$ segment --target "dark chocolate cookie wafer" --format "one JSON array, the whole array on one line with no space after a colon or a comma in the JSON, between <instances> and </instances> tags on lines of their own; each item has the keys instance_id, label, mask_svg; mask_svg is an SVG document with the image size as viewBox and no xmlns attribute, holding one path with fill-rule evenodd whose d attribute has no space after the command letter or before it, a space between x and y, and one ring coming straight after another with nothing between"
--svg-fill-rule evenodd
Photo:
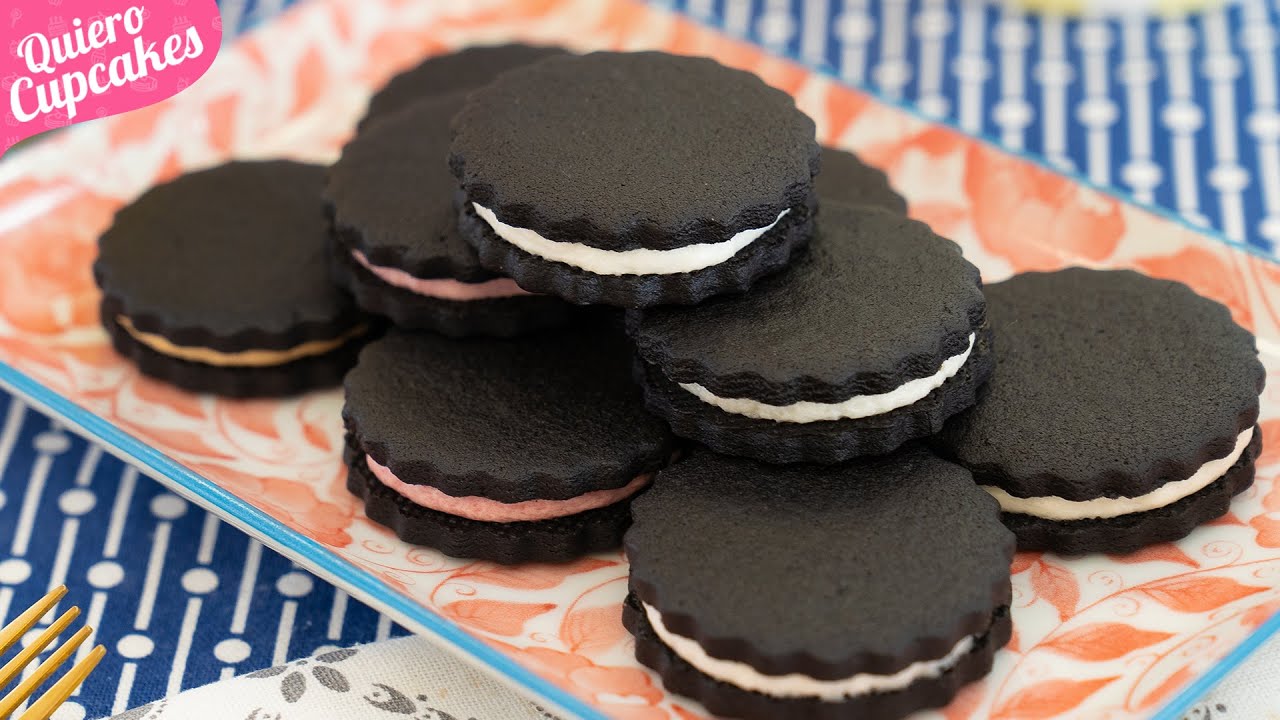
<instances>
[{"instance_id":1,"label":"dark chocolate cookie wafer","mask_svg":"<svg viewBox=\"0 0 1280 720\"><path fill-rule=\"evenodd\" d=\"M447 165L451 120L466 99L462 92L424 100L362 131L345 147L339 160L330 169L325 194L334 230L334 280L350 291L362 309L389 318L396 326L432 330L452 336L510 336L567 324L578 309L558 298L525 292L512 280L482 269L476 251L458 234L457 185Z\"/></svg>"},{"instance_id":2,"label":"dark chocolate cookie wafer","mask_svg":"<svg viewBox=\"0 0 1280 720\"><path fill-rule=\"evenodd\" d=\"M581 554L617 546L626 525L628 502L671 457L675 442L661 421L647 414L629 373L629 351L624 337L613 328L553 332L512 340L454 340L433 334L395 331L366 347L347 379L344 417L350 438L347 459L352 471L349 487L368 501L369 517L394 529L402 538L454 553L506 563L568 560Z\"/></svg>"},{"instance_id":3,"label":"dark chocolate cookie wafer","mask_svg":"<svg viewBox=\"0 0 1280 720\"><path fill-rule=\"evenodd\" d=\"M511 276L525 289L557 295L576 303L639 307L668 303L692 304L714 295L744 290L760 277L783 268L811 236L814 210L813 181L820 160L812 121L797 109L791 97L745 72L729 69L711 60L646 52L554 57L504 74L490 85L474 92L456 120L451 164L465 195L462 231L488 268Z\"/></svg>"},{"instance_id":4,"label":"dark chocolate cookie wafer","mask_svg":"<svg viewBox=\"0 0 1280 720\"><path fill-rule=\"evenodd\" d=\"M567 52L562 47L534 46L515 43L502 45L470 47L451 53L429 57L419 64L392 77L385 86L372 96L367 110L359 125L362 132L369 123L393 114L423 99L458 92L465 93L488 84L502 72Z\"/></svg>"},{"instance_id":5,"label":"dark chocolate cookie wafer","mask_svg":"<svg viewBox=\"0 0 1280 720\"><path fill-rule=\"evenodd\" d=\"M347 486L350 492L365 503L365 512L370 519L393 530L403 541L434 548L450 556L484 558L507 564L544 561L557 562L593 552L617 548L630 521L629 502L617 502L570 515L541 520L500 522L480 521L435 510L419 504L390 488L374 474L353 438L348 434L344 458L349 467Z\"/></svg>"},{"instance_id":6,"label":"dark chocolate cookie wafer","mask_svg":"<svg viewBox=\"0 0 1280 720\"><path fill-rule=\"evenodd\" d=\"M850 204L878 206L900 214L907 214L907 201L892 188L885 173L881 170L866 164L852 153L828 147L822 147L821 172L815 179L814 185L821 202L836 201Z\"/></svg>"},{"instance_id":7,"label":"dark chocolate cookie wafer","mask_svg":"<svg viewBox=\"0 0 1280 720\"><path fill-rule=\"evenodd\" d=\"M960 687L988 673L994 652L1009 640L1010 565L1015 539L999 522L999 509L964 469L913 446L893 455L834 466L770 466L700 450L659 473L651 489L633 503L634 524L624 539L632 577L623 621L636 637L636 657L659 673L669 689L702 702L712 713L736 718L830 720L857 717L894 718L947 703Z\"/></svg>"},{"instance_id":8,"label":"dark chocolate cookie wafer","mask_svg":"<svg viewBox=\"0 0 1280 720\"><path fill-rule=\"evenodd\" d=\"M947 418L973 404L977 388L991 375L994 361L978 273L955 244L932 233L927 226L879 208L824 202L823 221L809 251L785 272L763 281L748 294L715 299L694 308L663 307L631 312L627 321L637 345L648 407L669 421L677 434L703 442L717 451L777 463L805 462L836 463L860 455L888 453L908 440L936 433Z\"/></svg>"},{"instance_id":9,"label":"dark chocolate cookie wafer","mask_svg":"<svg viewBox=\"0 0 1280 720\"><path fill-rule=\"evenodd\" d=\"M286 161L232 163L185 175L150 190L118 212L111 227L102 235L93 274L103 291L102 320L118 352L136 361L143 372L188 389L234 396L285 395L338 382L355 357L359 339L367 333L367 324L348 296L332 284L327 267L326 226L320 195L324 176L323 167Z\"/></svg>"},{"instance_id":10,"label":"dark chocolate cookie wafer","mask_svg":"<svg viewBox=\"0 0 1280 720\"><path fill-rule=\"evenodd\" d=\"M1234 323L1226 307L1200 296L1181 283L1150 278L1130 271L1099 271L1075 268L1051 273L1030 273L987 287L989 321L1000 342L1000 368L976 407L949 422L937 440L940 449L971 469L979 482L997 497L1023 548L1066 552L1123 552L1184 536L1197 525L1224 514L1232 496L1252 484L1254 459L1260 449L1259 394L1266 378L1252 334Z\"/></svg>"}]
</instances>

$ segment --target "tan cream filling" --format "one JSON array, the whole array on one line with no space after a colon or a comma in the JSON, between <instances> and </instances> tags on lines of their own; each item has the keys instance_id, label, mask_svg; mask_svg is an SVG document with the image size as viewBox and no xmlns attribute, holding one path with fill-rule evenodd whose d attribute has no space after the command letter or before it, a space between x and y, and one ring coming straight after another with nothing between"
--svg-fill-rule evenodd
<instances>
[{"instance_id":1,"label":"tan cream filling","mask_svg":"<svg viewBox=\"0 0 1280 720\"><path fill-rule=\"evenodd\" d=\"M130 318L118 314L115 321L134 339L161 354L183 360L221 367L266 367L282 365L302 358L324 354L338 348L350 340L364 333L367 327L359 324L337 338L309 341L291 348L281 350L267 349L253 349L235 352L226 352L203 347L177 345L161 335L137 330Z\"/></svg>"}]
</instances>

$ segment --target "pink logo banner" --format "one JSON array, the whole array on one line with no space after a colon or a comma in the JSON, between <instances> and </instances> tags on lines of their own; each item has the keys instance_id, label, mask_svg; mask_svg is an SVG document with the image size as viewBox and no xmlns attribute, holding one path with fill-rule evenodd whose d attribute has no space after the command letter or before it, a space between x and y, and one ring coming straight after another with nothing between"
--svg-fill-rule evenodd
<instances>
[{"instance_id":1,"label":"pink logo banner","mask_svg":"<svg viewBox=\"0 0 1280 720\"><path fill-rule=\"evenodd\" d=\"M41 132L132 110L159 102L187 88L209 69L221 44L222 28L215 0L6 0L0 13L5 52L0 52L0 85L4 123L0 130L0 155L21 140Z\"/></svg>"}]
</instances>

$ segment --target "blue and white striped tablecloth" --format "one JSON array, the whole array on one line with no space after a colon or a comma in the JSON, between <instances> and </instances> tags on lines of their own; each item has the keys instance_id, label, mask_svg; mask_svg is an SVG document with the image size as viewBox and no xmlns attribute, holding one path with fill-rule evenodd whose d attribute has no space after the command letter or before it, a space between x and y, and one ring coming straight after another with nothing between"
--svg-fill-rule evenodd
<instances>
[{"instance_id":1,"label":"blue and white striped tablecloth","mask_svg":"<svg viewBox=\"0 0 1280 720\"><path fill-rule=\"evenodd\" d=\"M0 393L0 626L59 583L70 586L68 601L80 605L96 637L82 646L82 655L97 641L111 650L72 703L61 710L54 720L96 719L187 688L314 654L329 646L343 646L405 634L398 626L234 529L168 491L132 468L31 410L21 401Z\"/></svg>"},{"instance_id":2,"label":"blue and white striped tablecloth","mask_svg":"<svg viewBox=\"0 0 1280 720\"><path fill-rule=\"evenodd\" d=\"M692 16L873 91L884 98L1036 158L1146 204L1156 205L1269 253L1280 244L1280 0L1233 0L1206 12L1180 17L1067 18L1029 13L1012 3L989 0L675 0L666 3Z\"/></svg>"}]
</instances>

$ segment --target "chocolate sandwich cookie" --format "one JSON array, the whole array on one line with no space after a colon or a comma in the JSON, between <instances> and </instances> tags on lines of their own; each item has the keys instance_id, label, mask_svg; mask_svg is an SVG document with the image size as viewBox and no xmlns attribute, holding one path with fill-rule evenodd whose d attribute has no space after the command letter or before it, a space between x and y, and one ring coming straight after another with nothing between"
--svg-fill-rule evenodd
<instances>
[{"instance_id":1,"label":"chocolate sandwich cookie","mask_svg":"<svg viewBox=\"0 0 1280 720\"><path fill-rule=\"evenodd\" d=\"M360 131L373 121L393 114L423 99L458 92L465 93L487 84L503 72L553 56L568 53L566 49L549 46L536 46L515 43L500 45L471 47L455 52L429 57L416 66L394 76L371 97L365 116L359 122Z\"/></svg>"},{"instance_id":2,"label":"chocolate sandwich cookie","mask_svg":"<svg viewBox=\"0 0 1280 720\"><path fill-rule=\"evenodd\" d=\"M324 181L324 167L288 161L234 162L185 175L150 190L118 212L111 227L101 236L93 275L102 291L102 321L117 351L137 363L142 372L194 391L236 396L279 396L338 383L355 359L359 344L368 331L367 322L346 294L334 286L329 276L326 243L328 233L320 196Z\"/></svg>"},{"instance_id":3,"label":"chocolate sandwich cookie","mask_svg":"<svg viewBox=\"0 0 1280 720\"><path fill-rule=\"evenodd\" d=\"M747 294L715 299L693 308L654 308L628 313L628 326L639 350L639 369L649 409L668 420L676 434L696 440L718 451L774 463L810 462L833 463L862 455L887 453L909 440L937 433L946 419L973 404L977 388L992 374L994 359L978 271L962 257L959 246L933 233L927 226L881 208L824 202L823 217L809 251L784 272L761 282Z\"/></svg>"},{"instance_id":4,"label":"chocolate sandwich cookie","mask_svg":"<svg viewBox=\"0 0 1280 720\"><path fill-rule=\"evenodd\" d=\"M459 236L455 181L447 165L451 120L466 99L463 92L424 100L363 130L345 147L339 160L330 169L325 195L334 230L333 267L335 280L353 294L361 309L389 318L397 326L432 330L453 336L483 335L508 336L565 324L580 310L558 298L526 292L512 280L484 270L474 249Z\"/></svg>"},{"instance_id":5,"label":"chocolate sandwich cookie","mask_svg":"<svg viewBox=\"0 0 1280 720\"><path fill-rule=\"evenodd\" d=\"M815 179L815 189L821 202L836 201L849 204L878 206L900 214L907 214L907 201L893 189L884 171L866 164L852 153L829 147L823 147L821 157L821 172Z\"/></svg>"},{"instance_id":6,"label":"chocolate sandwich cookie","mask_svg":"<svg viewBox=\"0 0 1280 720\"><path fill-rule=\"evenodd\" d=\"M447 554L509 563L568 560L583 554L617 547L629 520L629 501L672 456L675 442L661 421L647 414L629 373L629 348L617 329L583 329L505 340L487 339L455 340L434 334L395 331L366 347L347 379L344 415L347 432L348 488L365 501L368 517L393 529L404 541L434 547Z\"/></svg>"},{"instance_id":7,"label":"chocolate sandwich cookie","mask_svg":"<svg viewBox=\"0 0 1280 720\"><path fill-rule=\"evenodd\" d=\"M491 84L472 93L456 121L450 162L465 196L461 228L487 268L512 277L526 290L556 295L576 303L630 307L695 303L714 295L746 290L756 279L782 269L811 237L815 204L812 182L820 161L813 122L796 108L792 98L748 73L723 66L710 59L682 57L655 52L599 53L553 57L503 74Z\"/></svg>"},{"instance_id":8,"label":"chocolate sandwich cookie","mask_svg":"<svg viewBox=\"0 0 1280 720\"><path fill-rule=\"evenodd\" d=\"M1262 433L1255 427L1265 375L1252 334L1234 323L1226 307L1198 295L1182 283L1150 278L1131 271L1100 271L1075 268L1051 273L1028 273L987 287L989 321L1000 342L999 369L977 406L949 422L938 439L938 448L972 470L978 482L1000 501L1006 524L1017 534L1020 548L1068 553L1131 551L1148 544L1181 538L1201 523L1225 514L1232 496L1251 485Z\"/></svg>"},{"instance_id":9,"label":"chocolate sandwich cookie","mask_svg":"<svg viewBox=\"0 0 1280 720\"><path fill-rule=\"evenodd\" d=\"M914 446L892 455L834 466L771 466L700 450L658 474L652 488L633 503L634 524L624 539L630 566L630 594L624 605L623 622L636 639L636 657L660 675L668 689L700 701L714 715L752 720L842 720L846 718L898 718L920 709L946 705L961 687L985 675L1011 633L1009 568L1015 539L1000 523L998 505L975 486L969 472Z\"/></svg>"}]
</instances>

